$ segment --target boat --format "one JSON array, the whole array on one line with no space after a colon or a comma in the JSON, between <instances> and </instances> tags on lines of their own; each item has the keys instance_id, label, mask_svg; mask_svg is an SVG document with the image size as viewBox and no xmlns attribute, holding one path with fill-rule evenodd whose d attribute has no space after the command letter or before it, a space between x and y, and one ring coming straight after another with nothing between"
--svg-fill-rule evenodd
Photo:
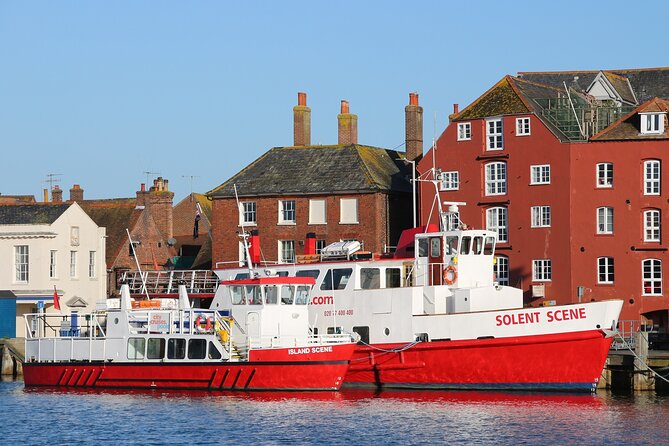
<instances>
[{"instance_id":1,"label":"boat","mask_svg":"<svg viewBox=\"0 0 669 446\"><path fill-rule=\"evenodd\" d=\"M25 342L26 356L23 370L26 387L41 386L65 387L202 390L286 391L338 390L341 386L355 346L349 334L313 335L308 323L308 297L315 282L313 278L295 277L266 278L252 277L241 280L229 280L217 286L218 298L229 303L229 311L193 308L184 283L179 284L177 300L167 295L160 298L131 297L128 284L122 284L120 298L107 300L103 308L89 314L29 314L24 316L28 334Z\"/></svg>"},{"instance_id":2,"label":"boat","mask_svg":"<svg viewBox=\"0 0 669 446\"><path fill-rule=\"evenodd\" d=\"M470 229L460 221L458 203L444 203L448 210L440 210L439 227L432 225L408 230L403 233L393 256L384 256L362 251L360 242L340 241L326 247L320 254L308 252L291 265L265 265L261 272L267 277L295 276L315 278L315 286L309 300L310 320L314 333L338 334L355 333L360 338L344 381L344 387L362 387L416 389L454 389L592 392L596 389L616 329L623 301L612 300L557 306L525 307L521 289L500 284L494 276L496 231ZM214 270L221 280L242 279L248 275L241 267ZM217 293L211 303L211 309L230 309ZM315 246L315 240L306 239L305 246Z\"/></svg>"}]
</instances>

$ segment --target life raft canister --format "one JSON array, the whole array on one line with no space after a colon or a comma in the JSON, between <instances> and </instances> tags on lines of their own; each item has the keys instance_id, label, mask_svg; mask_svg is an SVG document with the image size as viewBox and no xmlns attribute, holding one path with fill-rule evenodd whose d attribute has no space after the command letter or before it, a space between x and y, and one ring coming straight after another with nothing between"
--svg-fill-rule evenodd
<instances>
[{"instance_id":1,"label":"life raft canister","mask_svg":"<svg viewBox=\"0 0 669 446\"><path fill-rule=\"evenodd\" d=\"M443 280L446 285L453 285L457 280L458 274L457 270L454 265L449 265L444 269L443 274Z\"/></svg>"}]
</instances>

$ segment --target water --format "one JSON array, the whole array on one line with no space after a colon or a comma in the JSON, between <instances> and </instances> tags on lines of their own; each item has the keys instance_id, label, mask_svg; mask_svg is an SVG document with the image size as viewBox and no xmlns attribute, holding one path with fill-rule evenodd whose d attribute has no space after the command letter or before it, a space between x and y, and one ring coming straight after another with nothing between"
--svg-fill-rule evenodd
<instances>
[{"instance_id":1,"label":"water","mask_svg":"<svg viewBox=\"0 0 669 446\"><path fill-rule=\"evenodd\" d=\"M628 444L648 445L668 444L669 398L649 393L623 396L600 393L593 395L533 394L491 392L386 392L356 391L297 393L224 393L171 391L136 391L25 389L22 381L1 381L0 386L0 407L4 416L0 426L0 445L129 444L347 444L494 444L498 445L549 444L607 445Z\"/></svg>"}]
</instances>

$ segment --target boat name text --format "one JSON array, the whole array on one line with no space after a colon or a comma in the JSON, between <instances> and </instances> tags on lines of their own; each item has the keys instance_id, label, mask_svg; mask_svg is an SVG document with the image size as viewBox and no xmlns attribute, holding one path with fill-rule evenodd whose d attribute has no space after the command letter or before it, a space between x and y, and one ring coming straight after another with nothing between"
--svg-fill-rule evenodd
<instances>
[{"instance_id":1,"label":"boat name text","mask_svg":"<svg viewBox=\"0 0 669 446\"><path fill-rule=\"evenodd\" d=\"M288 352L289 355L307 354L312 353L330 353L333 351L331 346L322 346L318 347L309 347L289 349Z\"/></svg>"},{"instance_id":2,"label":"boat name text","mask_svg":"<svg viewBox=\"0 0 669 446\"><path fill-rule=\"evenodd\" d=\"M542 313L539 311L532 311L534 312L517 313L511 314L497 315L495 319L496 321L496 326L501 326L531 324L541 323ZM546 320L545 321L549 323L581 319L587 319L585 308L581 307L582 308L575 308L555 310L550 310L545 313Z\"/></svg>"}]
</instances>

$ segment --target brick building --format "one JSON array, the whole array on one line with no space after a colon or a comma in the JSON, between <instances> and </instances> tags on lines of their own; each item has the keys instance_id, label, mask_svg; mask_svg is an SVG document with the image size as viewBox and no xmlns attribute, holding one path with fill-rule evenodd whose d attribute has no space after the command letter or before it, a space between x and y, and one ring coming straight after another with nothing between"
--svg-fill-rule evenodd
<instances>
[{"instance_id":1,"label":"brick building","mask_svg":"<svg viewBox=\"0 0 669 446\"><path fill-rule=\"evenodd\" d=\"M262 260L289 263L305 252L305 239L310 232L315 235L317 249L343 239L360 240L367 251L381 252L396 243L402 230L412 225L411 164L407 162L402 152L357 144L357 116L350 113L348 103L344 100L338 119L338 145L310 145L310 110L306 103L306 94L298 93L298 105L294 107L294 147L274 147L230 179L208 193L213 200L212 257L214 265L221 266L226 262L237 262L244 258L237 232L242 229L258 231L260 238L260 254ZM407 127L410 134L407 138L410 159L415 160L422 154L422 114L417 95L411 94L411 102L407 108L407 119L412 125ZM239 211L235 200L234 185L237 189L241 205Z\"/></svg>"},{"instance_id":2,"label":"brick building","mask_svg":"<svg viewBox=\"0 0 669 446\"><path fill-rule=\"evenodd\" d=\"M211 225L212 203L204 194L192 193L175 205L173 212L173 236L176 242L175 247L178 258L175 269L211 269Z\"/></svg>"},{"instance_id":3,"label":"brick building","mask_svg":"<svg viewBox=\"0 0 669 446\"><path fill-rule=\"evenodd\" d=\"M669 68L654 69L536 73L521 73L517 76L506 76L461 112L456 105L449 124L439 138L433 155L428 152L417 168L423 174L434 168L439 181L439 201L466 201L461 210L462 221L471 226L497 230L499 239L496 269L498 281L524 289L526 302L531 305L569 303L616 298L626 301L620 318L648 321L666 328L669 301L664 270L669 266L667 231L662 230L669 208L665 195L669 179L666 169L669 150L669 130L667 123L669 88ZM436 216L429 211L435 197L434 187L421 185L421 223L434 222Z\"/></svg>"}]
</instances>

